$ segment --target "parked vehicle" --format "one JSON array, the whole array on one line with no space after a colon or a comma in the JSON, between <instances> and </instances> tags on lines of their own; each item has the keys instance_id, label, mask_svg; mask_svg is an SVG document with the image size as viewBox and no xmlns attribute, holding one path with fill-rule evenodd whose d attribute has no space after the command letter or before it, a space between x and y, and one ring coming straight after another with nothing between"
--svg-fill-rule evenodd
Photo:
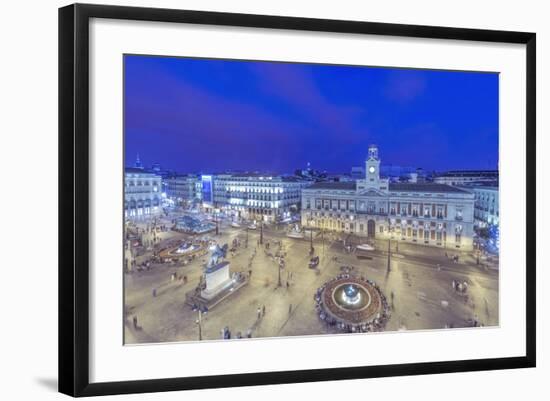
<instances>
[{"instance_id":1,"label":"parked vehicle","mask_svg":"<svg viewBox=\"0 0 550 401\"><path fill-rule=\"evenodd\" d=\"M309 268L314 269L312 268L316 268L319 264L319 256L314 256L316 257L311 258L309 264Z\"/></svg>"},{"instance_id":2,"label":"parked vehicle","mask_svg":"<svg viewBox=\"0 0 550 401\"><path fill-rule=\"evenodd\" d=\"M304 233L297 231L291 231L287 233L287 237L300 239L304 238Z\"/></svg>"}]
</instances>

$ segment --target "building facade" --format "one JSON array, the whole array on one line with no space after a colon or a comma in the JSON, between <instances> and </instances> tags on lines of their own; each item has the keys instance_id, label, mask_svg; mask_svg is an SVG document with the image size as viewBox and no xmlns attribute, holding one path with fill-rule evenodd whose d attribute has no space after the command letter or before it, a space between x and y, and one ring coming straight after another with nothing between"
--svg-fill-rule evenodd
<instances>
[{"instance_id":1,"label":"building facade","mask_svg":"<svg viewBox=\"0 0 550 401\"><path fill-rule=\"evenodd\" d=\"M498 182L491 183L484 183L486 184L472 186L468 188L475 194L475 202L474 217L479 226L484 227L499 225L499 189Z\"/></svg>"},{"instance_id":2,"label":"building facade","mask_svg":"<svg viewBox=\"0 0 550 401\"><path fill-rule=\"evenodd\" d=\"M498 181L499 174L498 170L453 170L437 175L434 179L434 183L452 185L457 186L470 184L476 182L478 183L483 182L489 182Z\"/></svg>"},{"instance_id":3,"label":"building facade","mask_svg":"<svg viewBox=\"0 0 550 401\"><path fill-rule=\"evenodd\" d=\"M378 156L378 147L371 145L368 151L368 157L365 163L365 178L352 182L319 182L302 190L302 210L301 221L303 227L349 233L374 239L388 239L454 249L471 250L473 245L474 207L474 194L469 190L443 184L427 183L391 183L388 179L380 178L380 160Z\"/></svg>"},{"instance_id":4,"label":"building facade","mask_svg":"<svg viewBox=\"0 0 550 401\"><path fill-rule=\"evenodd\" d=\"M312 183L308 181L302 180L296 177L275 176L256 174L220 174L212 176L211 183L213 189L211 194L214 207L234 216L235 218L253 221L275 222L283 220L300 211L301 190ZM209 195L209 191L203 191L203 197Z\"/></svg>"},{"instance_id":5,"label":"building facade","mask_svg":"<svg viewBox=\"0 0 550 401\"><path fill-rule=\"evenodd\" d=\"M168 177L164 180L167 197L173 200L178 204L185 202L192 201L197 198L197 184L200 180L198 176L192 175L176 175Z\"/></svg>"},{"instance_id":6,"label":"building facade","mask_svg":"<svg viewBox=\"0 0 550 401\"><path fill-rule=\"evenodd\" d=\"M126 218L133 220L142 219L161 212L161 195L162 181L161 177L149 172L145 172L143 169L139 168L125 168L125 175L124 202L124 213Z\"/></svg>"}]
</instances>

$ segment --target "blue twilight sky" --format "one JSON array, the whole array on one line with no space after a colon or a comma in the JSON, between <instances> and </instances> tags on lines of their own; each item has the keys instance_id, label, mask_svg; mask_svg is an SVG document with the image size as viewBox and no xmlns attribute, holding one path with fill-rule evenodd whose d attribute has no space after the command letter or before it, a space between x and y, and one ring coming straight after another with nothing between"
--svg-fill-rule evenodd
<instances>
[{"instance_id":1,"label":"blue twilight sky","mask_svg":"<svg viewBox=\"0 0 550 401\"><path fill-rule=\"evenodd\" d=\"M466 169L494 169L498 162L498 74L366 67L138 56L126 55L125 63L125 164L132 167L138 152L146 168L156 161L164 168L184 172L216 172L228 170L268 171L286 173L311 163L312 168L334 172L349 172L352 166L363 165L369 143L377 143L383 166L389 164L423 168L427 170Z\"/></svg>"}]
</instances>

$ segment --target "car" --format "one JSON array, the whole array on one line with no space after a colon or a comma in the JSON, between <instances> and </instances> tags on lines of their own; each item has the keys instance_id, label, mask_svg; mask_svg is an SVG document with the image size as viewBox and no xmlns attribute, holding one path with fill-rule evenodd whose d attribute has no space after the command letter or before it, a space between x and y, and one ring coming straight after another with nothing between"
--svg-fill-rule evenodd
<instances>
[{"instance_id":1,"label":"car","mask_svg":"<svg viewBox=\"0 0 550 401\"><path fill-rule=\"evenodd\" d=\"M304 238L304 233L297 231L291 231L287 233L286 236L291 238L295 238L299 239Z\"/></svg>"},{"instance_id":2,"label":"car","mask_svg":"<svg viewBox=\"0 0 550 401\"><path fill-rule=\"evenodd\" d=\"M311 258L309 264L309 268L314 269L312 268L316 268L319 264L319 256L314 256L316 257Z\"/></svg>"},{"instance_id":3,"label":"car","mask_svg":"<svg viewBox=\"0 0 550 401\"><path fill-rule=\"evenodd\" d=\"M356 247L357 250L368 251L374 251L375 249L374 247L369 244L361 244Z\"/></svg>"}]
</instances>

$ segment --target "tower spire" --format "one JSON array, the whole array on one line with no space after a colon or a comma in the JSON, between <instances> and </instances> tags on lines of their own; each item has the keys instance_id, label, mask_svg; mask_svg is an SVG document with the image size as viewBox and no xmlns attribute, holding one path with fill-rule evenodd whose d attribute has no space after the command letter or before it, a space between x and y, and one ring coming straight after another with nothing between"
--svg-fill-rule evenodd
<instances>
[{"instance_id":1,"label":"tower spire","mask_svg":"<svg viewBox=\"0 0 550 401\"><path fill-rule=\"evenodd\" d=\"M138 168L143 168L140 160L139 154L138 152L136 156L135 167Z\"/></svg>"}]
</instances>

